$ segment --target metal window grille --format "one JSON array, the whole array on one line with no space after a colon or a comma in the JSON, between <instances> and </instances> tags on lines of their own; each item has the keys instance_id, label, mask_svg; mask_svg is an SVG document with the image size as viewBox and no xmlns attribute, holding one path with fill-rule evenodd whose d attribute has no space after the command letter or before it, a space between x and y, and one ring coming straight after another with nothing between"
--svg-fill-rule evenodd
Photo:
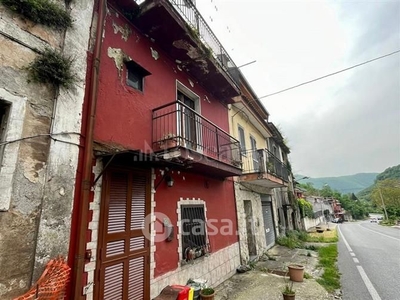
<instances>
[{"instance_id":1,"label":"metal window grille","mask_svg":"<svg viewBox=\"0 0 400 300\"><path fill-rule=\"evenodd\" d=\"M181 206L182 237L182 251L184 260L189 261L195 259L204 255L209 252L209 247L207 242L206 229L205 214L204 205L192 205L188 206Z\"/></svg>"}]
</instances>

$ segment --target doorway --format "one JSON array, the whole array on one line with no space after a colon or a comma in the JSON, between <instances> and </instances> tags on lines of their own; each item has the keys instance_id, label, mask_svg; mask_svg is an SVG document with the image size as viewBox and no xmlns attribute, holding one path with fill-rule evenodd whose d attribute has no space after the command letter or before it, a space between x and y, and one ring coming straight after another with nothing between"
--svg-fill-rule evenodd
<instances>
[{"instance_id":1,"label":"doorway","mask_svg":"<svg viewBox=\"0 0 400 300\"><path fill-rule=\"evenodd\" d=\"M113 300L150 299L150 241L145 237L144 232L149 232L149 228L145 228L144 218L150 213L150 192L151 184L149 171L136 170L121 168L111 168L104 175L99 232L95 286L95 299Z\"/></svg>"},{"instance_id":2,"label":"doorway","mask_svg":"<svg viewBox=\"0 0 400 300\"><path fill-rule=\"evenodd\" d=\"M264 228L266 241L266 245L267 249L271 247L275 244L275 240L276 238L274 224L273 218L272 205L271 197L270 195L266 195L262 197L262 211L264 223Z\"/></svg>"},{"instance_id":3,"label":"doorway","mask_svg":"<svg viewBox=\"0 0 400 300\"><path fill-rule=\"evenodd\" d=\"M178 122L177 126L178 130L178 134L180 137L181 145L189 149L199 152L203 151L202 142L202 120L200 116L200 104L199 97L188 88L178 81L177 82L177 100L184 104L185 106L182 105L178 106L179 113L178 116Z\"/></svg>"}]
</instances>

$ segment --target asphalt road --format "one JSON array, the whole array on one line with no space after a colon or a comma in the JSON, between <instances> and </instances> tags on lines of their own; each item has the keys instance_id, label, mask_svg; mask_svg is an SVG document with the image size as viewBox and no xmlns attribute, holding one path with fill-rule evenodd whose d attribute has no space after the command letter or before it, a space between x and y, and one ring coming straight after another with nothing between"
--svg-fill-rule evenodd
<instances>
[{"instance_id":1,"label":"asphalt road","mask_svg":"<svg viewBox=\"0 0 400 300\"><path fill-rule=\"evenodd\" d=\"M385 227L368 221L354 223L345 223L338 226L339 236L338 251L339 249L338 264L339 270L341 274L341 281L343 296L342 300L400 300L400 228Z\"/></svg>"}]
</instances>

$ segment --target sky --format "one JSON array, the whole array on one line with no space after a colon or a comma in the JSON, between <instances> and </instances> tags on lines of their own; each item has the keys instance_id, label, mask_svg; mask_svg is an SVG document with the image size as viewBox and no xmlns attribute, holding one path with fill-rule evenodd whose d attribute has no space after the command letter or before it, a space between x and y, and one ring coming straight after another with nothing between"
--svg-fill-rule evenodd
<instances>
[{"instance_id":1,"label":"sky","mask_svg":"<svg viewBox=\"0 0 400 300\"><path fill-rule=\"evenodd\" d=\"M395 51L400 49L400 1L328 1L210 0L196 0L197 7L238 67L256 59L256 62L240 68L256 93L260 97ZM276 95L260 99L270 114L269 120L278 126L287 140L291 151L290 158L294 174L302 174L313 177L339 176L370 172L380 173L390 166L400 164L400 54L398 53L340 74Z\"/></svg>"}]
</instances>

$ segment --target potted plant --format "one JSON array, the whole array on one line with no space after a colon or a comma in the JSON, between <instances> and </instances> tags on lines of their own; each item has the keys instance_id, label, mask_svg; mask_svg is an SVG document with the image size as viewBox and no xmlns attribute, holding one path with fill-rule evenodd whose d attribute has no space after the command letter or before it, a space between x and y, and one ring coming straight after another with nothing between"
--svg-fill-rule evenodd
<instances>
[{"instance_id":1,"label":"potted plant","mask_svg":"<svg viewBox=\"0 0 400 300\"><path fill-rule=\"evenodd\" d=\"M213 288L209 287L204 287L200 292L201 299L206 300L214 300L215 290Z\"/></svg>"},{"instance_id":2,"label":"potted plant","mask_svg":"<svg viewBox=\"0 0 400 300\"><path fill-rule=\"evenodd\" d=\"M166 133L162 138L162 139L159 143L160 148L162 149L166 149L173 148L177 146L177 142L176 135L173 133Z\"/></svg>"},{"instance_id":3,"label":"potted plant","mask_svg":"<svg viewBox=\"0 0 400 300\"><path fill-rule=\"evenodd\" d=\"M285 285L283 291L282 289L283 299L286 300L295 300L295 291L293 289L293 282L289 280L285 279Z\"/></svg>"},{"instance_id":4,"label":"potted plant","mask_svg":"<svg viewBox=\"0 0 400 300\"><path fill-rule=\"evenodd\" d=\"M288 266L288 270L289 276L291 281L297 282L301 282L303 281L304 273L304 266L299 264L292 264Z\"/></svg>"}]
</instances>

